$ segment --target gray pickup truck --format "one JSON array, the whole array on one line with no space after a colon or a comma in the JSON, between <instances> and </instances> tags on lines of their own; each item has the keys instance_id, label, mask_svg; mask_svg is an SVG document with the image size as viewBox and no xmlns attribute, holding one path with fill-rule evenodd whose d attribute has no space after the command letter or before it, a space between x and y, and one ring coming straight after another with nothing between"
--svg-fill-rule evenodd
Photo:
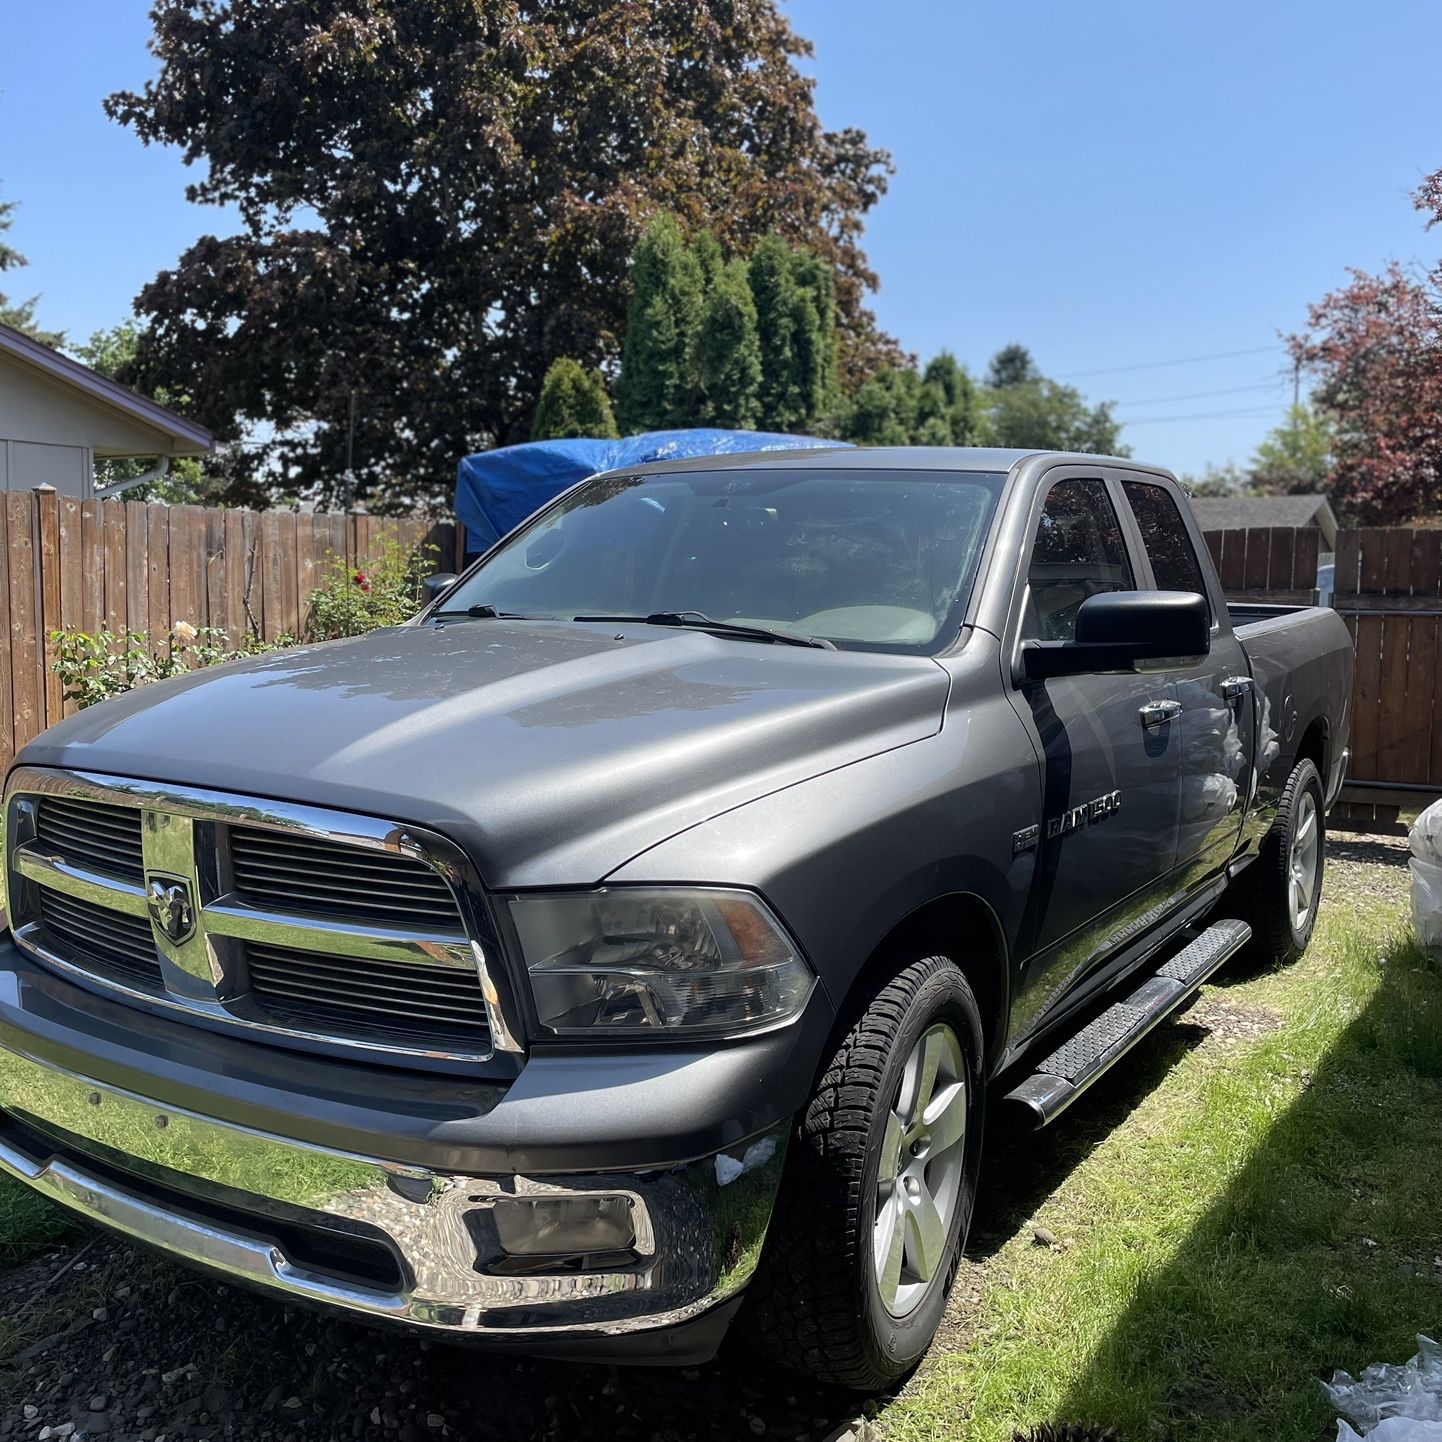
<instances>
[{"instance_id":1,"label":"gray pickup truck","mask_svg":"<svg viewBox=\"0 0 1442 1442\"><path fill-rule=\"evenodd\" d=\"M978 450L819 450L654 465L593 478L565 492L394 630L250 659L134 692L65 720L28 746L7 775L4 803L8 933L0 943L0 1168L88 1218L199 1266L290 1299L554 1356L688 1362L711 1355L732 1321L771 1357L835 1383L875 1389L901 1376L929 1346L961 1255L980 1174L983 1128L1047 1124L1239 949L1282 962L1308 945L1322 882L1324 817L1346 770L1353 653L1342 621L1325 609L1229 611L1183 494L1167 472L1094 456Z\"/></svg>"}]
</instances>

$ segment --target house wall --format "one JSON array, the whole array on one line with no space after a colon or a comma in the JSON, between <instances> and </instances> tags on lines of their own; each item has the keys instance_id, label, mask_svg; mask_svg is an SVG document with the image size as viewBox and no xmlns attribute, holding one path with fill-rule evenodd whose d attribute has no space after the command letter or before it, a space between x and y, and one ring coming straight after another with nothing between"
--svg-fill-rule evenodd
<instances>
[{"instance_id":1,"label":"house wall","mask_svg":"<svg viewBox=\"0 0 1442 1442\"><path fill-rule=\"evenodd\" d=\"M94 455L167 456L174 453L174 440L166 433L103 404L11 356L0 353L0 450L5 453L0 463L0 489L27 490L42 484L53 485L61 495L88 496L91 490Z\"/></svg>"}]
</instances>

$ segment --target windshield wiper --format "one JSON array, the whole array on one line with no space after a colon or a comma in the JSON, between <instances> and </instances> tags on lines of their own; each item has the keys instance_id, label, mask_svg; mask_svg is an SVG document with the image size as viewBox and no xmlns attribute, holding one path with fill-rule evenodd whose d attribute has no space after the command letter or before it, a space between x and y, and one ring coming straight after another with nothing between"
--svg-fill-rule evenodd
<instances>
[{"instance_id":1,"label":"windshield wiper","mask_svg":"<svg viewBox=\"0 0 1442 1442\"><path fill-rule=\"evenodd\" d=\"M697 610L681 611L662 611L644 615L577 615L572 618L575 622L644 624L704 630L724 635L776 643L836 650L835 644L824 638L784 632L712 618Z\"/></svg>"},{"instance_id":2,"label":"windshield wiper","mask_svg":"<svg viewBox=\"0 0 1442 1442\"><path fill-rule=\"evenodd\" d=\"M430 619L456 618L463 617L489 619L543 619L522 614L501 611L489 604L476 604L463 609L443 610L434 612Z\"/></svg>"}]
</instances>

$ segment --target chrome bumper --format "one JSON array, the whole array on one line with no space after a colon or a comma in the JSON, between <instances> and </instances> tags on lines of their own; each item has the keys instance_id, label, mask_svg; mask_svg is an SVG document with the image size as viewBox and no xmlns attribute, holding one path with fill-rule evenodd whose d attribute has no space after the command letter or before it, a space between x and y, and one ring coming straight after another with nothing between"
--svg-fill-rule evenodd
<instances>
[{"instance_id":1,"label":"chrome bumper","mask_svg":"<svg viewBox=\"0 0 1442 1442\"><path fill-rule=\"evenodd\" d=\"M197 1265L293 1298L457 1334L534 1341L560 1336L614 1337L682 1325L737 1294L755 1268L779 1180L787 1131L784 1125L723 1153L664 1170L539 1178L445 1174L317 1148L165 1106L0 1048L0 1169L95 1222ZM497 1255L487 1216L501 1198L575 1198L589 1195L628 1198L635 1236L625 1255L606 1254L593 1268L546 1270L547 1263ZM323 1236L391 1255L396 1279L386 1283L315 1262L316 1250L296 1246L294 1239Z\"/></svg>"}]
</instances>

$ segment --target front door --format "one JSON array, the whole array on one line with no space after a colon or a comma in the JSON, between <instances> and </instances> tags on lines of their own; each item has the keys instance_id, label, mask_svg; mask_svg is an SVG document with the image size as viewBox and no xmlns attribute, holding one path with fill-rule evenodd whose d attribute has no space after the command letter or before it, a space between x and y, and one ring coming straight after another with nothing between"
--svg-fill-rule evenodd
<instances>
[{"instance_id":1,"label":"front door","mask_svg":"<svg viewBox=\"0 0 1442 1442\"><path fill-rule=\"evenodd\" d=\"M1121 486L1143 544L1150 584L1159 589L1195 592L1205 596L1212 611L1211 650L1201 663L1172 673L1181 713L1180 812L1176 863L1180 888L1190 890L1220 873L1236 852L1251 781L1254 703L1247 658L1226 617L1217 615L1218 599L1209 594L1195 539L1172 492L1160 483L1127 479Z\"/></svg>"},{"instance_id":2,"label":"front door","mask_svg":"<svg viewBox=\"0 0 1442 1442\"><path fill-rule=\"evenodd\" d=\"M1028 914L1029 956L1013 1009L1013 1039L1022 1036L1091 970L1167 910L1177 833L1181 744L1177 699L1170 675L1106 673L1021 682L1011 695L1041 759L1043 800L1035 838L1019 836L1013 844L1037 846L1037 864ZM1092 594L1136 588L1137 559L1119 519L1119 491L1102 477L1065 473L1045 490L1025 557L1027 583L1020 639L1073 640L1077 609Z\"/></svg>"}]
</instances>

